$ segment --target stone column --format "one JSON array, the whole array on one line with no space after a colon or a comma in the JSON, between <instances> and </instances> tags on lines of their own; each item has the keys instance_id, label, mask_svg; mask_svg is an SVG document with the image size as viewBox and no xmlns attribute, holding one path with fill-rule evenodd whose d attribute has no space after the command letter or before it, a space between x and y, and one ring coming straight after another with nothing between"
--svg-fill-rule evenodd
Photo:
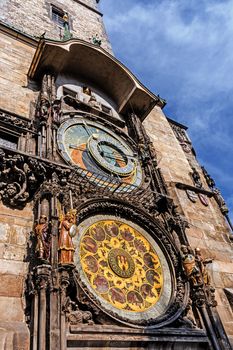
<instances>
[{"instance_id":1,"label":"stone column","mask_svg":"<svg viewBox=\"0 0 233 350\"><path fill-rule=\"evenodd\" d=\"M49 265L41 265L36 267L36 279L39 299L38 302L38 333L37 331L38 337L38 347L35 349L41 350L45 350L46 348L46 336L49 331L47 327L47 319L46 315L47 305L47 294L48 288L51 282L51 266ZM34 316L36 319L36 312L37 310L34 311L35 316ZM36 331L34 328L34 332L36 333Z\"/></svg>"},{"instance_id":2,"label":"stone column","mask_svg":"<svg viewBox=\"0 0 233 350\"><path fill-rule=\"evenodd\" d=\"M65 267L61 267L60 270L60 334L61 350L66 350L66 321L65 308L67 297L67 289L70 283L69 280L69 273L66 269Z\"/></svg>"}]
</instances>

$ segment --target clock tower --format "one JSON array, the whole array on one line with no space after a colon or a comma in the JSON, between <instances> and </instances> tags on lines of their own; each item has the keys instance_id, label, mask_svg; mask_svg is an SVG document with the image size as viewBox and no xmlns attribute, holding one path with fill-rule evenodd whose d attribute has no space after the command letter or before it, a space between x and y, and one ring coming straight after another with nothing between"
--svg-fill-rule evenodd
<instances>
[{"instance_id":1,"label":"clock tower","mask_svg":"<svg viewBox=\"0 0 233 350\"><path fill-rule=\"evenodd\" d=\"M104 28L97 0L12 1L4 0L1 4L0 40L1 50L0 56L2 91L0 101L0 147L1 249L0 326L1 344L4 349L58 350L73 349L209 349L220 350L231 349L232 319L223 316L232 314L232 289L217 280L218 271L211 269L213 259L230 266L213 243L217 233L221 231L219 242L224 242L223 252L229 252L231 248L230 232L231 226L225 202L208 173L199 166L184 126L164 116L165 101L150 91L114 56ZM206 242L198 240L205 231ZM208 244L213 247L214 257L207 248ZM223 303L223 292L225 296L225 307Z\"/></svg>"}]
</instances>

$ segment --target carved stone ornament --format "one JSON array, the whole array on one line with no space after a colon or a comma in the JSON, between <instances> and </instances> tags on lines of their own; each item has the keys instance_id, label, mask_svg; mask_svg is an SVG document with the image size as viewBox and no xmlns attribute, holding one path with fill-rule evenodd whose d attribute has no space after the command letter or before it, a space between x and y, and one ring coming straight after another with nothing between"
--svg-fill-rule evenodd
<instances>
[{"instance_id":1,"label":"carved stone ornament","mask_svg":"<svg viewBox=\"0 0 233 350\"><path fill-rule=\"evenodd\" d=\"M209 204L207 197L207 196L201 193L198 193L198 196L201 202L204 206L208 206Z\"/></svg>"},{"instance_id":2,"label":"carved stone ornament","mask_svg":"<svg viewBox=\"0 0 233 350\"><path fill-rule=\"evenodd\" d=\"M185 129L178 125L176 125L172 123L170 123L171 126L176 137L180 144L183 149L183 151L187 153L191 153L192 151L192 145L186 134Z\"/></svg>"},{"instance_id":3,"label":"carved stone ornament","mask_svg":"<svg viewBox=\"0 0 233 350\"><path fill-rule=\"evenodd\" d=\"M89 325L93 325L94 323L92 317L92 313L89 311L84 311L80 310L77 304L68 297L67 296L66 302L64 306L64 310L66 317L66 321L71 325L77 325L85 323Z\"/></svg>"},{"instance_id":4,"label":"carved stone ornament","mask_svg":"<svg viewBox=\"0 0 233 350\"><path fill-rule=\"evenodd\" d=\"M189 153L191 153L192 149L192 147L189 143L183 142L180 143L180 144L182 147L184 151L184 152Z\"/></svg>"},{"instance_id":5,"label":"carved stone ornament","mask_svg":"<svg viewBox=\"0 0 233 350\"><path fill-rule=\"evenodd\" d=\"M191 328L195 329L197 328L197 324L192 310L192 300L189 298L188 304L186 308L182 314L182 318L181 316L178 320L180 326L186 328Z\"/></svg>"},{"instance_id":6,"label":"carved stone ornament","mask_svg":"<svg viewBox=\"0 0 233 350\"><path fill-rule=\"evenodd\" d=\"M203 187L201 180L201 178L197 170L193 167L192 168L192 172L191 174L193 182L196 187L201 188Z\"/></svg>"},{"instance_id":7,"label":"carved stone ornament","mask_svg":"<svg viewBox=\"0 0 233 350\"><path fill-rule=\"evenodd\" d=\"M195 203L196 202L198 197L196 193L193 191L186 189L186 192L187 196L191 202Z\"/></svg>"},{"instance_id":8,"label":"carved stone ornament","mask_svg":"<svg viewBox=\"0 0 233 350\"><path fill-rule=\"evenodd\" d=\"M203 174L207 183L207 184L211 190L212 189L215 187L215 181L213 179L208 173L204 167L203 165L201 168L203 172Z\"/></svg>"},{"instance_id":9,"label":"carved stone ornament","mask_svg":"<svg viewBox=\"0 0 233 350\"><path fill-rule=\"evenodd\" d=\"M7 150L7 152L0 148L0 198L4 204L14 207L21 207L25 206L35 192L44 178L46 171L42 164L38 160L19 154Z\"/></svg>"},{"instance_id":10,"label":"carved stone ornament","mask_svg":"<svg viewBox=\"0 0 233 350\"><path fill-rule=\"evenodd\" d=\"M31 120L26 120L26 118L21 117L17 115L15 115L0 109L0 122L9 125L14 126L14 127L26 130L35 131L34 128L33 124Z\"/></svg>"},{"instance_id":11,"label":"carved stone ornament","mask_svg":"<svg viewBox=\"0 0 233 350\"><path fill-rule=\"evenodd\" d=\"M221 194L220 190L216 188L212 191L214 192L214 197L216 201L219 206L220 209L223 214L227 214L229 211L228 206L227 208L226 203L224 199Z\"/></svg>"}]
</instances>

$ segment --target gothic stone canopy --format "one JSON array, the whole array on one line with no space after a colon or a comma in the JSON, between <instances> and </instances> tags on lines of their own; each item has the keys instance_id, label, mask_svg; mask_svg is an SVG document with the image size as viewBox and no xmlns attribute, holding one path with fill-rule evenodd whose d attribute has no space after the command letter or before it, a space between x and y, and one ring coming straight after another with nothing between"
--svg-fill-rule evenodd
<instances>
[{"instance_id":1,"label":"gothic stone canopy","mask_svg":"<svg viewBox=\"0 0 233 350\"><path fill-rule=\"evenodd\" d=\"M75 39L63 42L48 40L41 40L39 44L34 57L28 74L30 79L39 79L43 73L51 72L55 75L64 74L69 75L80 80L92 83L107 95L115 102L118 113L125 113L135 111L142 120L146 117L153 107L157 104L161 104L162 102L159 97L155 95L145 88L129 70L113 56L100 47L84 41Z\"/></svg>"}]
</instances>

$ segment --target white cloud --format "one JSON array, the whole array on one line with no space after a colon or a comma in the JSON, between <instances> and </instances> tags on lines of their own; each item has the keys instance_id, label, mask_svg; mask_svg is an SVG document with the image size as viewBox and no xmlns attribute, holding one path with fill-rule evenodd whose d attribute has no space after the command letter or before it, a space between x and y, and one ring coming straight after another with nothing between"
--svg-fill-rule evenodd
<instances>
[{"instance_id":1,"label":"white cloud","mask_svg":"<svg viewBox=\"0 0 233 350\"><path fill-rule=\"evenodd\" d=\"M232 137L233 123L233 86L232 82L233 62L233 0L126 0L101 0L106 24L113 46L118 58L132 70L146 86L168 100L168 104L165 110L169 117L176 119L189 126L189 131L198 155L210 166L212 176L218 179L225 195L229 198L233 198L231 184L233 169L233 141Z\"/></svg>"}]
</instances>

